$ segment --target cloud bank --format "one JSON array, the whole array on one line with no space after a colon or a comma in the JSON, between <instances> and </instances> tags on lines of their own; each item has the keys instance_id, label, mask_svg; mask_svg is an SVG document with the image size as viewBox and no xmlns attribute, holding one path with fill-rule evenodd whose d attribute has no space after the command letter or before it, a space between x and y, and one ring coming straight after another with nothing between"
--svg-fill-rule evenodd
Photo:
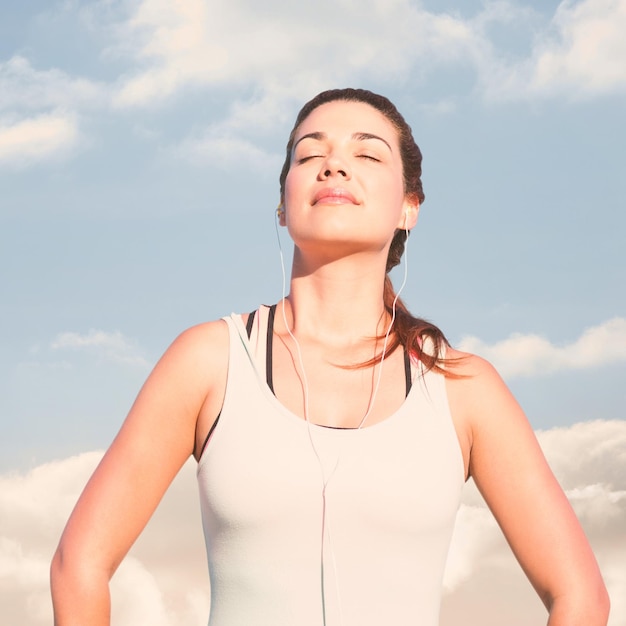
<instances>
[{"instance_id":1,"label":"cloud bank","mask_svg":"<svg viewBox=\"0 0 626 626\"><path fill-rule=\"evenodd\" d=\"M459 349L480 355L493 363L503 377L508 378L523 376L540 376L560 371L577 370L613 364L626 361L626 319L617 317L600 325L589 328L575 341L564 346L556 346L545 338L537 335L515 333L506 339L491 345L473 336L463 338L459 344Z\"/></svg>"},{"instance_id":2,"label":"cloud bank","mask_svg":"<svg viewBox=\"0 0 626 626\"><path fill-rule=\"evenodd\" d=\"M259 5L249 0L235 0L227 3L194 0L174 4L164 0L143 0L129 20L119 26L125 41L138 42L130 52L137 68L122 79L114 102L121 107L151 105L189 87L236 85L253 85L267 93L277 89L284 93L308 93L330 83L342 82L349 78L403 78L416 62L425 55L438 63L461 62L480 45L469 26L456 16L428 12L405 0L382 3L375 0L363 0L356 12L354 2L346 0L321 0L314 7L297 3L288 4L272 1Z\"/></svg>"},{"instance_id":3,"label":"cloud bank","mask_svg":"<svg viewBox=\"0 0 626 626\"><path fill-rule=\"evenodd\" d=\"M594 98L626 92L626 0L563 0L552 15L509 1L486 1L474 15L430 11L409 0L362 0L357 11L352 0L321 0L314 5L268 1L261 5L251 0L186 0L182 2L145 0L121 3L113 10L109 3L68 4L63 9L84 16L75 22L97 32L102 62L115 63L117 75L106 82L69 74L61 68L35 68L25 56L17 55L0 64L0 112L15 115L24 108L42 117L60 108L77 117L95 109L112 116L132 111L167 107L193 92L234 103L224 118L208 127L203 145L179 141L190 157L215 148L235 157L243 151L253 157L259 147L242 145L251 134L273 130L290 116L295 103L329 86L352 84L425 85L424 110L453 110L457 100L473 96L488 102ZM444 93L434 96L428 84L449 71L466 78L449 82ZM22 158L26 148L12 153L5 146L3 161ZM54 145L49 144L46 154L54 153ZM516 37L500 37L511 30ZM512 47L511 39L524 42Z\"/></svg>"},{"instance_id":4,"label":"cloud bank","mask_svg":"<svg viewBox=\"0 0 626 626\"><path fill-rule=\"evenodd\" d=\"M148 623L158 626L198 626L206 624L209 607L209 593L193 462L186 464L148 526L112 580L113 623L124 626ZM94 452L37 467L27 474L6 474L0 477L0 597L5 623L26 626L43 626L51 623L51 606L48 589L48 566L63 526L82 487L102 455ZM544 451L579 516L596 553L612 598L611 626L626 625L626 539L623 530L626 526L626 421L594 421L537 433ZM448 562L441 626L465 623L493 626L505 623L513 626L545 622L545 611L521 571L477 491L471 483L466 487Z\"/></svg>"},{"instance_id":5,"label":"cloud bank","mask_svg":"<svg viewBox=\"0 0 626 626\"><path fill-rule=\"evenodd\" d=\"M134 48L126 49L138 68L121 79L115 101L118 106L144 106L169 97L188 87L251 84L267 93L275 89L309 94L322 85L342 83L348 77L401 81L410 76L418 80L452 65L476 73L479 90L489 97L517 98L573 95L597 96L626 88L626 44L622 35L626 27L626 0L563 1L549 20L537 12L511 2L486 2L474 16L465 18L453 13L429 11L408 0L385 2L362 0L357 13L350 0L321 0L314 9L300 4L264 3L262 10L249 0L237 0L227 3L196 0L173 4L162 0L143 0L128 21L118 26L128 40L138 42ZM528 49L525 57L514 59L504 53L496 43L495 29L514 26L523 31Z\"/></svg>"}]
</instances>

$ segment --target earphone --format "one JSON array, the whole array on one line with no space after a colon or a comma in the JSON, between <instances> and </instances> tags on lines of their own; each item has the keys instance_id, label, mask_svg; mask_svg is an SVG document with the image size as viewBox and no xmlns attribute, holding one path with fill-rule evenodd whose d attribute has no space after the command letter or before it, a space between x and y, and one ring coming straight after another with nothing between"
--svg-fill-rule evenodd
<instances>
[{"instance_id":1,"label":"earphone","mask_svg":"<svg viewBox=\"0 0 626 626\"><path fill-rule=\"evenodd\" d=\"M403 230L405 230L407 235L407 240L408 238L408 232L409 234L408 224L409 218L412 212L414 211L417 213L419 209L419 205L415 206L409 206L405 207L404 214L404 223Z\"/></svg>"}]
</instances>

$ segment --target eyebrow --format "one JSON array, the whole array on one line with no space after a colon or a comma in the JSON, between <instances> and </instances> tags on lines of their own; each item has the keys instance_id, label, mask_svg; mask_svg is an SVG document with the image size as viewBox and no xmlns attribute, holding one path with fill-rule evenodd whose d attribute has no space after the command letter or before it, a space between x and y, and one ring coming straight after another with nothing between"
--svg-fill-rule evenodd
<instances>
[{"instance_id":1,"label":"eyebrow","mask_svg":"<svg viewBox=\"0 0 626 626\"><path fill-rule=\"evenodd\" d=\"M352 140L363 141L373 139L381 141L388 147L391 152L393 152L391 145L383 138L371 133L361 132L357 132L352 135ZM300 137L294 144L293 149L303 140L308 138L321 141L327 138L326 133L320 132L311 132Z\"/></svg>"}]
</instances>

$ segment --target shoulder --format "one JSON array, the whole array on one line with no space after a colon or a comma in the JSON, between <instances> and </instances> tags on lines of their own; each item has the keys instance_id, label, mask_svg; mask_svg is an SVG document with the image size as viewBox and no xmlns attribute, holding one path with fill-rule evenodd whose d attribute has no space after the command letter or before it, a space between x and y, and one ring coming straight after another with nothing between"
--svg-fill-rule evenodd
<instances>
[{"instance_id":1,"label":"shoulder","mask_svg":"<svg viewBox=\"0 0 626 626\"><path fill-rule=\"evenodd\" d=\"M184 383L185 389L194 384L204 386L219 378L221 374L226 375L229 355L229 332L225 320L216 320L199 324L186 329L177 336L167 349L157 364L153 373L160 377L167 376L183 384L182 377L186 379Z\"/></svg>"},{"instance_id":2,"label":"shoulder","mask_svg":"<svg viewBox=\"0 0 626 626\"><path fill-rule=\"evenodd\" d=\"M446 381L448 392L453 402L457 404L457 408L471 423L472 428L478 426L486 419L498 416L504 417L514 410L517 414L519 407L511 392L494 366L489 361L479 356L449 348L446 353L446 359L450 364L445 368L451 374Z\"/></svg>"},{"instance_id":3,"label":"shoulder","mask_svg":"<svg viewBox=\"0 0 626 626\"><path fill-rule=\"evenodd\" d=\"M491 363L478 356L451 350L448 356L458 360L454 372L457 376L446 380L450 409L460 436L465 438L467 454L467 468L486 497L492 486L500 483L503 478L523 470L530 476L544 471L546 464L532 427L523 410L501 377Z\"/></svg>"},{"instance_id":4,"label":"shoulder","mask_svg":"<svg viewBox=\"0 0 626 626\"><path fill-rule=\"evenodd\" d=\"M447 374L446 381L448 392L460 398L466 408L476 408L487 403L490 396L495 393L504 393L511 395L506 385L494 366L487 360L479 356L450 348L448 348L445 355L446 363L444 369Z\"/></svg>"},{"instance_id":5,"label":"shoulder","mask_svg":"<svg viewBox=\"0 0 626 626\"><path fill-rule=\"evenodd\" d=\"M463 449L468 470L479 454L522 432L529 434L530 426L520 406L496 369L490 362L479 356L449 348L446 352L447 365L445 369L451 374L446 377L446 387L451 414Z\"/></svg>"},{"instance_id":6,"label":"shoulder","mask_svg":"<svg viewBox=\"0 0 626 626\"><path fill-rule=\"evenodd\" d=\"M447 370L454 376L465 378L474 379L479 376L498 376L497 371L489 361L477 355L470 353L458 350L447 345L445 353L445 358L449 363Z\"/></svg>"},{"instance_id":7,"label":"shoulder","mask_svg":"<svg viewBox=\"0 0 626 626\"><path fill-rule=\"evenodd\" d=\"M208 349L209 353L217 353L224 350L228 351L229 339L229 333L227 323L222 319L197 324L186 329L177 336L168 349L168 350L179 351L186 354L192 354L198 352L203 352Z\"/></svg>"}]
</instances>

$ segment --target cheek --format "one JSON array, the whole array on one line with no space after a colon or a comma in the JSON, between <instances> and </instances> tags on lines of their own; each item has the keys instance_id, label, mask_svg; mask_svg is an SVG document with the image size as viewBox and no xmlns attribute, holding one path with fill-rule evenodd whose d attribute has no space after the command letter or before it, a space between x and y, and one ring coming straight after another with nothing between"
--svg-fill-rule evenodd
<instances>
[{"instance_id":1,"label":"cheek","mask_svg":"<svg viewBox=\"0 0 626 626\"><path fill-rule=\"evenodd\" d=\"M284 202L286 206L291 202L296 202L302 194L301 187L298 175L296 171L290 170L286 176L284 188Z\"/></svg>"},{"instance_id":2,"label":"cheek","mask_svg":"<svg viewBox=\"0 0 626 626\"><path fill-rule=\"evenodd\" d=\"M404 181L400 178L395 173L391 172L388 176L379 178L377 188L377 192L380 197L383 198L390 208L403 205L405 200Z\"/></svg>"}]
</instances>

